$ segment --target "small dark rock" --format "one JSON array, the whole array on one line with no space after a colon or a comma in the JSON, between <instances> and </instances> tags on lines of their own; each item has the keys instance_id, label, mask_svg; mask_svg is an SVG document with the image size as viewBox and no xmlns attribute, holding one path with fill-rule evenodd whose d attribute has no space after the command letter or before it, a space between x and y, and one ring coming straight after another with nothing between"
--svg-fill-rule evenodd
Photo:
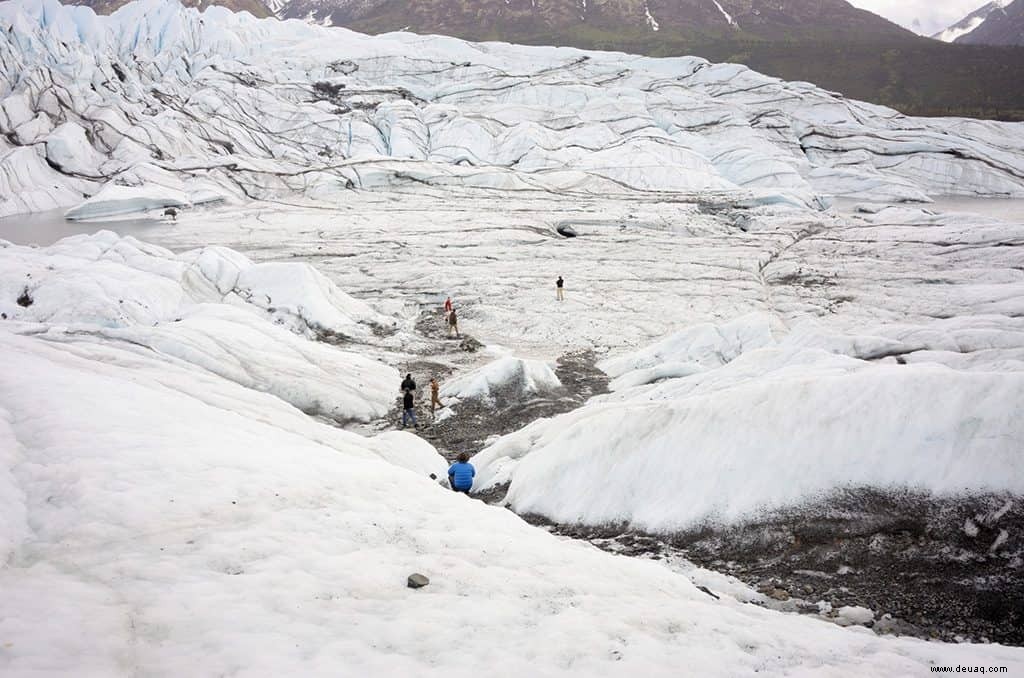
<instances>
[{"instance_id":1,"label":"small dark rock","mask_svg":"<svg viewBox=\"0 0 1024 678\"><path fill-rule=\"evenodd\" d=\"M28 288L26 287L16 301L18 305L26 308L32 305L34 301L29 292Z\"/></svg>"},{"instance_id":2,"label":"small dark rock","mask_svg":"<svg viewBox=\"0 0 1024 678\"><path fill-rule=\"evenodd\" d=\"M559 225L556 229L557 233L562 236L568 238L573 238L578 236L577 232L569 225Z\"/></svg>"},{"instance_id":3,"label":"small dark rock","mask_svg":"<svg viewBox=\"0 0 1024 678\"><path fill-rule=\"evenodd\" d=\"M418 589L427 586L429 583L429 579L425 576L418 573L414 573L408 577L408 582L407 584L409 588Z\"/></svg>"},{"instance_id":4,"label":"small dark rock","mask_svg":"<svg viewBox=\"0 0 1024 678\"><path fill-rule=\"evenodd\" d=\"M697 589L705 593L718 601L720 597L714 593L705 586L701 585L697 585Z\"/></svg>"}]
</instances>

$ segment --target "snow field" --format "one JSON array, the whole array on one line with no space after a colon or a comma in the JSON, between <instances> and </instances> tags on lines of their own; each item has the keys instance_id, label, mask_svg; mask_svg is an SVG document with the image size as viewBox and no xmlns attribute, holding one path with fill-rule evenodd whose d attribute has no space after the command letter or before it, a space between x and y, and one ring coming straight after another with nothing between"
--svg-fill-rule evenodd
<instances>
[{"instance_id":1,"label":"snow field","mask_svg":"<svg viewBox=\"0 0 1024 678\"><path fill-rule=\"evenodd\" d=\"M386 445L393 460L405 457L403 433L371 441L311 421L281 401L213 376L111 344L84 351L37 336L0 333L0 439L17 442L15 464L0 484L2 501L15 518L3 532L6 566L0 573L5 603L0 660L4 675L171 676L232 672L238 675L477 675L481 666L493 661L497 675L678 675L681 665L706 675L848 675L850 671L920 672L932 663L965 662L1020 666L1021 650L994 646L945 646L914 640L893 640L743 605L727 597L717 602L662 565L607 555L589 546L565 542L527 525L510 512L445 491L421 473L399 469L372 451ZM405 578L414 570L429 575L432 584L419 592L405 588Z\"/></svg>"}]
</instances>

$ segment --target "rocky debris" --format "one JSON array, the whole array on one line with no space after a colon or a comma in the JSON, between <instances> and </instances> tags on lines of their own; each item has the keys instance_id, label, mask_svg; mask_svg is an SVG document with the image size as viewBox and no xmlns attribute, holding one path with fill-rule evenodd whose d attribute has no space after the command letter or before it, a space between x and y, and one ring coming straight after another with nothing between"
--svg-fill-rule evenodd
<instances>
[{"instance_id":1,"label":"rocky debris","mask_svg":"<svg viewBox=\"0 0 1024 678\"><path fill-rule=\"evenodd\" d=\"M707 526L686 534L662 535L645 534L618 524L595 527L553 524L539 516L523 516L528 520L563 536L586 540L605 550L625 555L655 559L683 559L742 580L766 597L760 604L776 609L812 615L844 625L869 623L874 632L948 641L995 642L1011 645L1024 645L1024 540L1014 526L1024 524L1023 503L1004 496L938 499L908 494L890 495L865 488L832 496L794 512L765 518L762 522L723 530ZM978 529L974 537L963 530L968 518ZM997 551L989 550L998 541Z\"/></svg>"},{"instance_id":2,"label":"rocky debris","mask_svg":"<svg viewBox=\"0 0 1024 678\"><path fill-rule=\"evenodd\" d=\"M416 589L427 586L430 582L429 578L419 573L409 575L407 585L409 588Z\"/></svg>"},{"instance_id":3,"label":"rocky debris","mask_svg":"<svg viewBox=\"0 0 1024 678\"><path fill-rule=\"evenodd\" d=\"M16 302L19 306L27 308L32 305L34 301L29 292L27 286L16 300Z\"/></svg>"},{"instance_id":4,"label":"rocky debris","mask_svg":"<svg viewBox=\"0 0 1024 678\"><path fill-rule=\"evenodd\" d=\"M461 451L473 455L483 448L492 436L510 433L523 427L538 418L554 416L575 409L593 395L607 392L608 377L596 367L596 355L589 351L563 355L557 362L555 373L563 387L555 392L522 396L521 385L513 382L493 391L489 400L471 398L462 400L453 409L453 414L432 424L421 431L421 435L449 459L454 459ZM491 503L495 503L504 497L505 490L490 493ZM429 416L424 416L423 422L429 421Z\"/></svg>"}]
</instances>

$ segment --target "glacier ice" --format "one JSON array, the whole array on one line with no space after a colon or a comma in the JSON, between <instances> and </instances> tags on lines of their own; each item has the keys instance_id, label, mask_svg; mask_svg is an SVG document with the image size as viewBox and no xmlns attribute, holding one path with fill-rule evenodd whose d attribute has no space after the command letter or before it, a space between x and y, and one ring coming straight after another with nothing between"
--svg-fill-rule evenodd
<instances>
[{"instance_id":1,"label":"glacier ice","mask_svg":"<svg viewBox=\"0 0 1024 678\"><path fill-rule=\"evenodd\" d=\"M260 20L214 7L204 12L154 0L140 0L105 18L49 0L12 0L0 12L0 133L6 134L0 154L0 216L62 206L78 219L221 199L278 198L298 192L317 200L339 201L348 188L448 186L460 188L690 196L728 192L758 203L825 204L831 196L922 202L937 194L1024 196L1024 124L905 117L892 110L847 99L805 83L788 83L733 64L711 64L695 57L656 59L562 48L522 47L398 33L375 37L293 21ZM147 166L174 176L175 186L139 168Z\"/></svg>"}]
</instances>

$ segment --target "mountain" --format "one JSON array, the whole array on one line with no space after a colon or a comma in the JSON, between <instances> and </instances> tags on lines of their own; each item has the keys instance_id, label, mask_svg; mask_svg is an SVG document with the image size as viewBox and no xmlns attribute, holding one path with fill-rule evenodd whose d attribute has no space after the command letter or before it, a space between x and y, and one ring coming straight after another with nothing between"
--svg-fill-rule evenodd
<instances>
[{"instance_id":1,"label":"mountain","mask_svg":"<svg viewBox=\"0 0 1024 678\"><path fill-rule=\"evenodd\" d=\"M949 43L956 41L977 29L989 16L993 11L1002 9L1010 0L994 0L975 10L956 23L948 27L944 30L931 36L934 39Z\"/></svg>"},{"instance_id":2,"label":"mountain","mask_svg":"<svg viewBox=\"0 0 1024 678\"><path fill-rule=\"evenodd\" d=\"M404 29L419 33L437 33L475 40L500 40L522 43L554 42L577 45L583 40L618 42L652 35L704 39L711 37L770 40L833 39L874 41L912 37L912 33L868 11L858 9L843 0L589 0L416 0L276 0L275 13L282 18L297 18L344 26L370 34Z\"/></svg>"},{"instance_id":3,"label":"mountain","mask_svg":"<svg viewBox=\"0 0 1024 678\"><path fill-rule=\"evenodd\" d=\"M957 40L961 44L1016 46L1024 46L1024 0L1016 0L1004 7L998 8L990 13L984 21L974 30Z\"/></svg>"},{"instance_id":4,"label":"mountain","mask_svg":"<svg viewBox=\"0 0 1024 678\"><path fill-rule=\"evenodd\" d=\"M202 10L215 5L224 7L233 11L246 11L258 18L266 18L274 15L267 5L260 0L181 0L181 4L188 7L192 7ZM99 14L109 14L127 4L130 0L64 0L63 4L85 6L89 7Z\"/></svg>"}]
</instances>

